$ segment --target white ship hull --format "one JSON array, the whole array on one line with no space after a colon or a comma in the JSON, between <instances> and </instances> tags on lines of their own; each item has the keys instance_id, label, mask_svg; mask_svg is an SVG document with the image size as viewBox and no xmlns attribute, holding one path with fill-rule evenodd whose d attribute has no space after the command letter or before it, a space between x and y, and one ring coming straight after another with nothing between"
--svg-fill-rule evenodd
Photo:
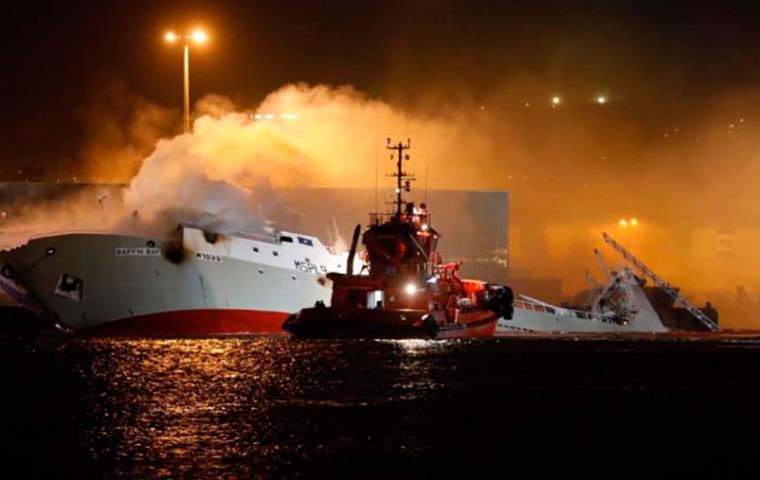
<instances>
[{"instance_id":1,"label":"white ship hull","mask_svg":"<svg viewBox=\"0 0 760 480\"><path fill-rule=\"evenodd\" d=\"M627 315L606 315L589 311L558 307L528 298L514 301L513 318L509 320L499 319L496 331L496 335L519 334L608 333L658 333L670 331L663 324L658 314L630 270L624 270L619 277L618 292L624 297L627 310Z\"/></svg>"},{"instance_id":2,"label":"white ship hull","mask_svg":"<svg viewBox=\"0 0 760 480\"><path fill-rule=\"evenodd\" d=\"M497 325L496 333L500 335L510 334L533 333L557 334L570 333L623 333L666 332L670 330L660 324L650 328L632 323L627 324L593 318L572 317L548 312L542 312L515 306L514 317L510 320L500 319Z\"/></svg>"},{"instance_id":3,"label":"white ship hull","mask_svg":"<svg viewBox=\"0 0 760 480\"><path fill-rule=\"evenodd\" d=\"M0 253L0 261L4 266L2 287L21 305L43 313L64 328L73 330L94 329L140 334L277 333L288 315L319 301L330 302L331 283L325 276L328 271L345 271L346 256L333 254L315 238L296 234L283 234L269 239L208 234L198 229L183 227L180 238L166 239L100 233L74 233L37 238L16 249Z\"/></svg>"},{"instance_id":4,"label":"white ship hull","mask_svg":"<svg viewBox=\"0 0 760 480\"><path fill-rule=\"evenodd\" d=\"M650 280L657 289L671 299L674 305L690 316L692 325L685 329L718 332L717 311L697 309L673 287L629 251L604 232L604 241L642 274L638 278L628 266L619 271L608 272L606 264L603 270L607 273L608 281L606 286L599 285L600 290L587 310L577 310L554 306L533 298L527 297L515 302L513 318L509 320L501 319L497 326L496 334L533 333L661 333L672 331L665 324L643 289L646 279ZM680 330L677 322L673 330Z\"/></svg>"}]
</instances>

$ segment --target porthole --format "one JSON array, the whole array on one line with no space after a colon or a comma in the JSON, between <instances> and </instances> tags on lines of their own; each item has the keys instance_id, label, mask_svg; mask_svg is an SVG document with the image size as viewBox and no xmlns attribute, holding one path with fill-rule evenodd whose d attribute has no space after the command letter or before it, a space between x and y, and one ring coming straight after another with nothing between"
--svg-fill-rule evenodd
<instances>
[{"instance_id":1,"label":"porthole","mask_svg":"<svg viewBox=\"0 0 760 480\"><path fill-rule=\"evenodd\" d=\"M0 275L1 275L7 278L12 278L12 271L9 266L4 264L0 270Z\"/></svg>"}]
</instances>

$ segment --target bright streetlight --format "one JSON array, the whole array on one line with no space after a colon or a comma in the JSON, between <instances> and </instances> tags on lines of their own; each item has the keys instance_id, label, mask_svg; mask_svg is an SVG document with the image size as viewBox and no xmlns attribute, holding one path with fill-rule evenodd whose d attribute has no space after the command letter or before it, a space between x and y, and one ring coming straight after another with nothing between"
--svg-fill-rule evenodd
<instances>
[{"instance_id":1,"label":"bright streetlight","mask_svg":"<svg viewBox=\"0 0 760 480\"><path fill-rule=\"evenodd\" d=\"M208 42L208 37L207 33L200 29L196 29L183 35L179 35L172 31L166 32L164 36L165 41L172 44L182 41L184 54L184 81L183 104L183 113L184 133L190 133L189 80L189 47L191 43L198 44L204 44Z\"/></svg>"},{"instance_id":2,"label":"bright streetlight","mask_svg":"<svg viewBox=\"0 0 760 480\"><path fill-rule=\"evenodd\" d=\"M601 105L606 104L607 102L607 97L603 95L601 95L596 98L596 102Z\"/></svg>"}]
</instances>

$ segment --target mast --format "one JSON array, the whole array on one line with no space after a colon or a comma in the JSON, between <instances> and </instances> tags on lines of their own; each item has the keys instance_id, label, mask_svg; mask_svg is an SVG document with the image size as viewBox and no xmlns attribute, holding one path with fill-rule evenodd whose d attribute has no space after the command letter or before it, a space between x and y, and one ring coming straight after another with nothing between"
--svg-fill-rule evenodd
<instances>
[{"instance_id":1,"label":"mast","mask_svg":"<svg viewBox=\"0 0 760 480\"><path fill-rule=\"evenodd\" d=\"M410 141L409 137L405 145L400 141L396 145L391 144L391 138L387 139L386 149L395 151L397 156L397 172L392 176L396 177L396 197L395 204L396 208L395 215L397 219L401 217L402 210L402 206L404 202L402 195L402 187L408 192L410 191L410 181L413 180L413 176L408 173L403 171L403 160L410 160L410 155L402 153L406 150L410 149ZM404 179L407 182L404 184Z\"/></svg>"}]
</instances>

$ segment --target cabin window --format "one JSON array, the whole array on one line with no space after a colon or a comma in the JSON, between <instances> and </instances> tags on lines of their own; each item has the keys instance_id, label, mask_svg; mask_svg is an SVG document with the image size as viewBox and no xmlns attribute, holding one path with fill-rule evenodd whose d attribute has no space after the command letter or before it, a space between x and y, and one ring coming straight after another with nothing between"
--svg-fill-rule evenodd
<instances>
[{"instance_id":1,"label":"cabin window","mask_svg":"<svg viewBox=\"0 0 760 480\"><path fill-rule=\"evenodd\" d=\"M257 247L253 247L253 251L257 253L259 252L259 248Z\"/></svg>"},{"instance_id":2,"label":"cabin window","mask_svg":"<svg viewBox=\"0 0 760 480\"><path fill-rule=\"evenodd\" d=\"M371 291L367 293L367 308L382 308L383 304L383 299L384 295L382 290L374 290L376 291Z\"/></svg>"},{"instance_id":3,"label":"cabin window","mask_svg":"<svg viewBox=\"0 0 760 480\"><path fill-rule=\"evenodd\" d=\"M281 236L280 239L281 242L293 243L293 239L291 237L285 236Z\"/></svg>"},{"instance_id":4,"label":"cabin window","mask_svg":"<svg viewBox=\"0 0 760 480\"><path fill-rule=\"evenodd\" d=\"M280 255L279 254L277 251L273 251L273 255L276 256Z\"/></svg>"},{"instance_id":5,"label":"cabin window","mask_svg":"<svg viewBox=\"0 0 760 480\"><path fill-rule=\"evenodd\" d=\"M314 246L313 242L311 239L302 237L299 236L298 239L299 244L307 246Z\"/></svg>"}]
</instances>

